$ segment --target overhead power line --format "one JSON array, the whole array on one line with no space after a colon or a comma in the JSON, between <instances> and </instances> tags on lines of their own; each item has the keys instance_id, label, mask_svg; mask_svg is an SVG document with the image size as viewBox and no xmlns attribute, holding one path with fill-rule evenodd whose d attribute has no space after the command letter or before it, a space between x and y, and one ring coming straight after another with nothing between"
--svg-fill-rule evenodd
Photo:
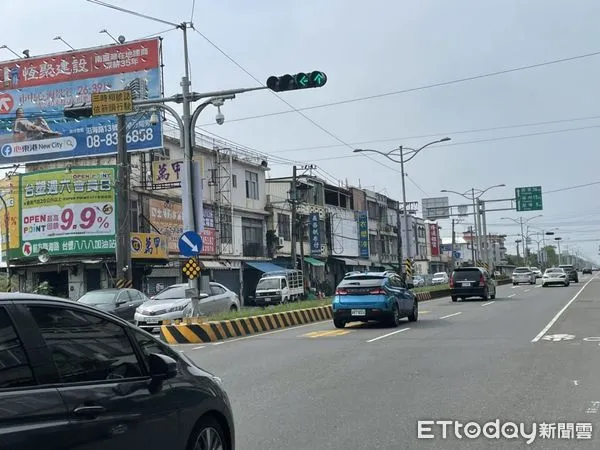
<instances>
[{"instance_id":1,"label":"overhead power line","mask_svg":"<svg viewBox=\"0 0 600 450\"><path fill-rule=\"evenodd\" d=\"M462 83L479 79L507 74L519 71L529 70L540 67L574 61L600 55L600 51L563 58L522 66L460 78L452 80L441 82L410 88L383 93L360 97L310 106L298 109L298 111L305 111L358 102L413 92ZM275 116L284 114L288 114L292 111L280 111L278 112L268 113L228 120L231 122L235 122ZM209 123L201 126L211 126L215 123Z\"/></svg>"}]
</instances>

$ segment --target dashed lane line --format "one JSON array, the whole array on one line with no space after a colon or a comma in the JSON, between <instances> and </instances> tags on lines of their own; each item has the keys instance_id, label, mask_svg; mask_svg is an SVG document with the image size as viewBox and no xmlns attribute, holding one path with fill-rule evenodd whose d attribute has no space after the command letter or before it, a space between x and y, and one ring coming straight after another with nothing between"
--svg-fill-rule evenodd
<instances>
[{"instance_id":1,"label":"dashed lane line","mask_svg":"<svg viewBox=\"0 0 600 450\"><path fill-rule=\"evenodd\" d=\"M407 327L390 333L388 333L366 341L368 343L374 342L399 333L410 330L411 329Z\"/></svg>"},{"instance_id":2,"label":"dashed lane line","mask_svg":"<svg viewBox=\"0 0 600 450\"><path fill-rule=\"evenodd\" d=\"M441 317L440 318L440 319L444 319L455 316L462 314L462 312L457 312L452 314L451 314Z\"/></svg>"}]
</instances>

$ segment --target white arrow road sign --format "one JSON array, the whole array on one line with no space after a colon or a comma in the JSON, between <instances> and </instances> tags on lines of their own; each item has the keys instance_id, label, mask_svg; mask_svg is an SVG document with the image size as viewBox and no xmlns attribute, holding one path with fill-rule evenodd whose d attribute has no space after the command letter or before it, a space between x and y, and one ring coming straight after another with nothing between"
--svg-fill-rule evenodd
<instances>
[{"instance_id":1,"label":"white arrow road sign","mask_svg":"<svg viewBox=\"0 0 600 450\"><path fill-rule=\"evenodd\" d=\"M554 335L546 335L541 338L544 340L550 341L554 341L571 340L575 338L575 336L574 335L566 334L556 334Z\"/></svg>"}]
</instances>

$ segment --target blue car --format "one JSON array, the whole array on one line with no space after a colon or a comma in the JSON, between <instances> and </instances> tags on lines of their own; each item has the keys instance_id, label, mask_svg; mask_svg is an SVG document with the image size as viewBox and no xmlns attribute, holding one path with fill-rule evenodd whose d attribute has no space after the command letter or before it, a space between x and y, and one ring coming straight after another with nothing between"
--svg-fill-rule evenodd
<instances>
[{"instance_id":1,"label":"blue car","mask_svg":"<svg viewBox=\"0 0 600 450\"><path fill-rule=\"evenodd\" d=\"M406 317L411 323L418 320L418 302L416 296L411 290L412 284L407 285L399 275L387 272L383 273L376 272L358 274L346 276L337 287L332 304L334 327L343 328L347 323L359 321L364 322L373 320L385 322L394 327L399 326L400 319Z\"/></svg>"}]
</instances>

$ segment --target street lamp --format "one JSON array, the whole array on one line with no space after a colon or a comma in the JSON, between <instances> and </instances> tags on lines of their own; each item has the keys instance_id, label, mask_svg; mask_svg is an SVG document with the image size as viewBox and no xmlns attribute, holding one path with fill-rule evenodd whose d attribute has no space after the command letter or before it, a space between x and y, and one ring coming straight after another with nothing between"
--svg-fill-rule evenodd
<instances>
[{"instance_id":1,"label":"street lamp","mask_svg":"<svg viewBox=\"0 0 600 450\"><path fill-rule=\"evenodd\" d=\"M519 219L519 220L507 217L502 217L501 220L510 220L519 225L520 225L521 234L523 245L523 252L524 258L526 254L525 249L525 235L523 226L532 220L544 216L540 214L532 217L526 220L524 220L522 216Z\"/></svg>"},{"instance_id":2,"label":"street lamp","mask_svg":"<svg viewBox=\"0 0 600 450\"><path fill-rule=\"evenodd\" d=\"M481 257L481 235L486 233L482 230L478 230L478 227L481 227L481 221L478 217L479 208L477 207L476 200L478 204L480 198L488 191L494 188L505 187L505 183L496 185L490 186L483 190L479 189L473 188L462 193L457 191L444 189L441 190L442 193L453 193L463 197L464 198L472 201L475 233L475 235L477 242L477 250L479 253L478 257ZM473 253L473 264L476 265L476 256L474 250L474 243L472 238L471 242ZM483 236L486 240L486 254L485 258L487 261L487 237Z\"/></svg>"},{"instance_id":3,"label":"street lamp","mask_svg":"<svg viewBox=\"0 0 600 450\"><path fill-rule=\"evenodd\" d=\"M445 138L430 142L417 149L414 149L402 146L402 145L388 152L384 152L371 149L354 149L353 153L363 153L368 152L380 154L393 162L401 164L401 178L403 203L404 225L405 238L407 253L406 257L410 258L409 232L406 196L405 179L404 164L412 159L421 151L427 147L439 143L446 142L452 139L448 137L443 137ZM399 243L401 238L399 232L398 234ZM402 259L399 253L399 262ZM401 249L401 245L399 245L399 249ZM400 223L397 224L400 228Z\"/></svg>"}]
</instances>

